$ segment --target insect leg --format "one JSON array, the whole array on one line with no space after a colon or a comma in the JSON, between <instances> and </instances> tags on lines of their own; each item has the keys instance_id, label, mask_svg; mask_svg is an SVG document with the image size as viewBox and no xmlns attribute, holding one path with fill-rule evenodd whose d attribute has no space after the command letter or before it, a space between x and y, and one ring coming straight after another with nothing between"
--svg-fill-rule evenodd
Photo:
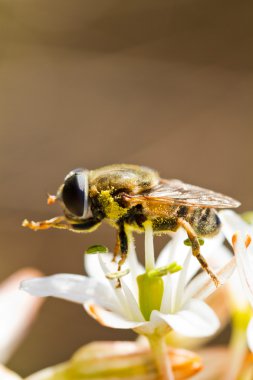
<instances>
[{"instance_id":1,"label":"insect leg","mask_svg":"<svg viewBox=\"0 0 253 380\"><path fill-rule=\"evenodd\" d=\"M120 251L120 242L119 233L117 230L116 237L116 241L114 249L113 261L115 262L116 261L116 257L117 257Z\"/></svg>"},{"instance_id":2,"label":"insect leg","mask_svg":"<svg viewBox=\"0 0 253 380\"><path fill-rule=\"evenodd\" d=\"M121 223L119 226L118 238L119 238L121 253L121 258L118 263L118 271L122 270L121 269L121 267L125 262L127 256L128 248L128 242L127 235L125 229L124 223Z\"/></svg>"},{"instance_id":3,"label":"insect leg","mask_svg":"<svg viewBox=\"0 0 253 380\"><path fill-rule=\"evenodd\" d=\"M187 233L189 239L190 239L192 246L192 252L199 262L201 266L211 278L217 288L220 284L219 280L217 277L210 268L207 262L200 252L200 245L196 234L192 227L187 221L182 218L178 218L178 223L184 228Z\"/></svg>"},{"instance_id":4,"label":"insect leg","mask_svg":"<svg viewBox=\"0 0 253 380\"><path fill-rule=\"evenodd\" d=\"M94 230L100 225L100 221L96 219L92 218L84 219L86 220L74 221L69 221L63 216L58 216L60 217L56 217L49 220L41 221L37 222L25 220L23 221L22 226L27 227L35 231L48 229L51 228L66 229L75 232L90 232Z\"/></svg>"},{"instance_id":5,"label":"insect leg","mask_svg":"<svg viewBox=\"0 0 253 380\"><path fill-rule=\"evenodd\" d=\"M23 227L27 227L35 231L39 230L43 230L51 228L56 228L69 229L70 227L70 225L66 220L64 216L60 216L51 219L37 222L32 221L28 221L27 219L24 220L22 224Z\"/></svg>"}]
</instances>

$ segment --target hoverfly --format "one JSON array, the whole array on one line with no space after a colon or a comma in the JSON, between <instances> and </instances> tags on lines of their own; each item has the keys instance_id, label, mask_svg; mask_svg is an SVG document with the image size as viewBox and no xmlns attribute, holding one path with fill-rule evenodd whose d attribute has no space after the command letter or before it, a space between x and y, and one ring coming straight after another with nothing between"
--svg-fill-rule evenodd
<instances>
[{"instance_id":1,"label":"hoverfly","mask_svg":"<svg viewBox=\"0 0 253 380\"><path fill-rule=\"evenodd\" d=\"M49 204L59 201L63 208L64 215L49 220L37 222L24 220L23 225L34 230L41 230L53 227L66 229L76 232L92 232L101 224L102 220L108 220L117 230L117 240L115 254L121 249L121 259L119 263L119 269L125 260L128 250L128 231L144 232L145 228L145 223L148 219L152 224L154 234L159 234L177 230L179 227L183 227L187 233L192 247L192 253L198 260L203 269L207 272L217 286L220 282L210 268L200 251L199 237L211 237L219 232L221 223L215 208L232 208L240 206L239 202L227 196L202 188L184 183L174 179L168 180L160 178L157 172L147 167L133 165L119 164L103 167L95 170L77 169L71 171L65 178L64 182L60 187L56 196L49 196L48 200Z\"/></svg>"}]
</instances>

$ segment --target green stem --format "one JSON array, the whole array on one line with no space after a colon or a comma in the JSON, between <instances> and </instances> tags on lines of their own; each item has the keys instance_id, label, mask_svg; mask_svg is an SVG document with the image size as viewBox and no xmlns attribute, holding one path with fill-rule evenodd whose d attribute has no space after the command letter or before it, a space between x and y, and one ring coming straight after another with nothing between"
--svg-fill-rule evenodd
<instances>
[{"instance_id":1,"label":"green stem","mask_svg":"<svg viewBox=\"0 0 253 380\"><path fill-rule=\"evenodd\" d=\"M156 335L151 335L153 336L148 336L148 338L150 345L151 349L153 353L159 375L161 380L174 380L174 376L172 370L169 356L168 352L168 348L166 344L165 338L164 336Z\"/></svg>"}]
</instances>

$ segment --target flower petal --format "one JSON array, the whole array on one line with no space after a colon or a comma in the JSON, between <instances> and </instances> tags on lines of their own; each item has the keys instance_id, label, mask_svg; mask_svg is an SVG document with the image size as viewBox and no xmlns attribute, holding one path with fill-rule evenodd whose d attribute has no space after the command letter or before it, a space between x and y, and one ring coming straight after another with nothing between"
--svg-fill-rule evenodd
<instances>
[{"instance_id":1,"label":"flower petal","mask_svg":"<svg viewBox=\"0 0 253 380\"><path fill-rule=\"evenodd\" d=\"M57 365L40 370L40 371L33 374L26 378L26 380L65 380L70 379L69 374L69 363L67 362L65 363L57 364Z\"/></svg>"},{"instance_id":2,"label":"flower petal","mask_svg":"<svg viewBox=\"0 0 253 380\"><path fill-rule=\"evenodd\" d=\"M247 337L248 345L252 353L253 351L253 317L250 321L250 322L247 329Z\"/></svg>"},{"instance_id":3,"label":"flower petal","mask_svg":"<svg viewBox=\"0 0 253 380\"><path fill-rule=\"evenodd\" d=\"M219 321L216 315L210 307L200 300L193 300L188 301L180 311L174 314L168 314L166 315L156 311L153 311L151 315L151 322L155 318L159 318L168 324L174 331L179 333L182 335L190 337L203 337L211 335L215 333L219 327Z\"/></svg>"},{"instance_id":4,"label":"flower petal","mask_svg":"<svg viewBox=\"0 0 253 380\"><path fill-rule=\"evenodd\" d=\"M125 296L130 308L131 312L131 314L134 320L142 322L142 321L146 321L145 320L141 312L138 304L132 292L127 285L124 280L125 279L121 279L121 285L124 292Z\"/></svg>"},{"instance_id":5,"label":"flower petal","mask_svg":"<svg viewBox=\"0 0 253 380\"><path fill-rule=\"evenodd\" d=\"M253 271L253 267L249 258L249 255L246 248L244 240L241 235L242 234L238 233L234 235L233 241L233 245L237 266L241 281L242 285L250 303L253 308L253 277L252 275Z\"/></svg>"},{"instance_id":6,"label":"flower petal","mask_svg":"<svg viewBox=\"0 0 253 380\"><path fill-rule=\"evenodd\" d=\"M212 280L206 273L207 272L202 272L193 279L187 286L185 290L184 297L184 302L191 298L197 298L201 300L205 299L209 296L217 289L214 284ZM221 285L225 283L232 275L235 269L235 261L234 257L228 261L217 273Z\"/></svg>"},{"instance_id":7,"label":"flower petal","mask_svg":"<svg viewBox=\"0 0 253 380\"><path fill-rule=\"evenodd\" d=\"M84 307L88 314L98 322L102 325L105 326L117 329L117 328L122 329L133 329L137 328L142 325L147 323L149 322L138 322L129 320L120 315L113 312L107 310L92 302L85 302Z\"/></svg>"},{"instance_id":8,"label":"flower petal","mask_svg":"<svg viewBox=\"0 0 253 380\"><path fill-rule=\"evenodd\" d=\"M95 279L84 276L71 274L57 274L51 276L26 280L21 283L21 289L26 291L34 296L44 297L51 296L82 304L88 300L93 300L100 305L114 309L115 307L115 299L110 287L100 283Z\"/></svg>"},{"instance_id":9,"label":"flower petal","mask_svg":"<svg viewBox=\"0 0 253 380\"><path fill-rule=\"evenodd\" d=\"M27 276L38 276L42 273L34 269L24 269L15 273L4 282L1 284L0 291L0 362L4 363L7 361L25 335L25 334L32 323L43 301L38 299L33 299L25 293L20 292L19 287L20 282Z\"/></svg>"},{"instance_id":10,"label":"flower petal","mask_svg":"<svg viewBox=\"0 0 253 380\"><path fill-rule=\"evenodd\" d=\"M253 235L253 227L244 221L238 214L231 210L229 210L219 211L219 215L221 219L222 223L222 231L229 242L232 246L232 236L236 233L234 232L240 231L244 235L249 234Z\"/></svg>"}]
</instances>

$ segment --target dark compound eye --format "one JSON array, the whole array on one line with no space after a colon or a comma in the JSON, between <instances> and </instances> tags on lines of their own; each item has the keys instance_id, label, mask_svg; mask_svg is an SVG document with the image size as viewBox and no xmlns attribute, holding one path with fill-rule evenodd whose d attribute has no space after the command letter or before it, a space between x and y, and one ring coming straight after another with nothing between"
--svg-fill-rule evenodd
<instances>
[{"instance_id":1,"label":"dark compound eye","mask_svg":"<svg viewBox=\"0 0 253 380\"><path fill-rule=\"evenodd\" d=\"M65 179L64 184L62 191L62 199L64 204L69 211L74 215L80 217L84 216L87 210L88 205L87 198L88 197L87 190L87 171L80 169L75 169L68 174Z\"/></svg>"}]
</instances>

